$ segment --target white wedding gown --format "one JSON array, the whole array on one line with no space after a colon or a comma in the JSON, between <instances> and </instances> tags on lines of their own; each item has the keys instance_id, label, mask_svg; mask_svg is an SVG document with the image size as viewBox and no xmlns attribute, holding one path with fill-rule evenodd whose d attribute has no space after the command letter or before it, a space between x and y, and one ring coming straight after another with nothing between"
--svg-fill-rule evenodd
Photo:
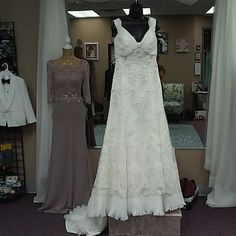
<instances>
[{"instance_id":1,"label":"white wedding gown","mask_svg":"<svg viewBox=\"0 0 236 236\"><path fill-rule=\"evenodd\" d=\"M158 69L156 62L157 46L157 40L155 32L156 19L150 17L148 21L149 25L149 29L146 33L141 42L137 42L133 36L121 25L121 19L114 20L118 33L114 40L116 62L108 120L96 178L91 196L87 207L77 207L69 214L65 216L67 231L79 234L95 235L100 233L106 225L106 215L116 219L127 220L130 214L134 216L150 214L161 216L168 211L183 207L184 203L180 187L177 167L175 157L174 150L171 143L167 122L163 105L162 92Z\"/></svg>"}]
</instances>

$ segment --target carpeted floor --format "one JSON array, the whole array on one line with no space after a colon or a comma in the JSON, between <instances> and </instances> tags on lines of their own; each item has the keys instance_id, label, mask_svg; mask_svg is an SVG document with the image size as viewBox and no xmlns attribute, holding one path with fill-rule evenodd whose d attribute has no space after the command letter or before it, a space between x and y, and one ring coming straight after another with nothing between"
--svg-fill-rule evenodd
<instances>
[{"instance_id":1,"label":"carpeted floor","mask_svg":"<svg viewBox=\"0 0 236 236\"><path fill-rule=\"evenodd\" d=\"M203 146L205 146L206 138L207 125L206 120L192 120L188 121L184 120L186 121L180 121L180 124L191 124L194 128L198 134L201 139L201 140L203 144Z\"/></svg>"},{"instance_id":2,"label":"carpeted floor","mask_svg":"<svg viewBox=\"0 0 236 236\"><path fill-rule=\"evenodd\" d=\"M201 140L198 134L192 125L186 124L169 124L169 130L173 147L178 148L203 148L203 145Z\"/></svg>"},{"instance_id":3,"label":"carpeted floor","mask_svg":"<svg viewBox=\"0 0 236 236\"><path fill-rule=\"evenodd\" d=\"M12 202L6 203L0 203L0 236L64 236L75 235L73 234L69 234L65 231L63 215L57 214L40 213L36 211L40 206L37 204L33 204L33 194L27 194ZM226 208L216 209L205 206L205 198L200 197L197 201L195 206L190 210L182 210L183 215L181 229L182 233L181 236L236 236L236 208ZM106 231L102 236L109 236Z\"/></svg>"}]
</instances>

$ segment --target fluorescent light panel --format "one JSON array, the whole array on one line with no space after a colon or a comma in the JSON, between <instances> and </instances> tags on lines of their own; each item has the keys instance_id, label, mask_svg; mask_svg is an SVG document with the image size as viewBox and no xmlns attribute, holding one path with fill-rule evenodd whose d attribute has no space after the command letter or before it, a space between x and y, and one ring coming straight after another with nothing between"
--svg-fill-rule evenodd
<instances>
[{"instance_id":1,"label":"fluorescent light panel","mask_svg":"<svg viewBox=\"0 0 236 236\"><path fill-rule=\"evenodd\" d=\"M68 13L75 17L80 18L96 17L100 17L97 13L92 10L85 10L83 11L68 11Z\"/></svg>"},{"instance_id":2,"label":"fluorescent light panel","mask_svg":"<svg viewBox=\"0 0 236 236\"><path fill-rule=\"evenodd\" d=\"M143 8L143 14L146 15L150 15L151 13L151 9L149 8ZM123 9L123 10L127 16L129 14L129 10L131 9Z\"/></svg>"},{"instance_id":3,"label":"fluorescent light panel","mask_svg":"<svg viewBox=\"0 0 236 236\"><path fill-rule=\"evenodd\" d=\"M213 14L214 12L214 6L210 8L206 13L207 14Z\"/></svg>"}]
</instances>

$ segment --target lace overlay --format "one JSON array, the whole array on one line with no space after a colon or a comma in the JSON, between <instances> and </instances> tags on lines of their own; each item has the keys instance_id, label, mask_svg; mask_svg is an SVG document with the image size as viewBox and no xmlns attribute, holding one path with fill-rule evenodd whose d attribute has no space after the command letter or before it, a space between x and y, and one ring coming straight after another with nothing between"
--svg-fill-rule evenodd
<instances>
[{"instance_id":1,"label":"lace overlay","mask_svg":"<svg viewBox=\"0 0 236 236\"><path fill-rule=\"evenodd\" d=\"M59 102L70 103L79 103L83 101L90 104L91 102L89 84L89 66L87 61L80 59L80 63L75 65L63 65L56 63L52 61L49 61L47 66L48 76L48 101L51 103Z\"/></svg>"},{"instance_id":2,"label":"lace overlay","mask_svg":"<svg viewBox=\"0 0 236 236\"><path fill-rule=\"evenodd\" d=\"M162 94L162 90L156 61L157 43L155 32L155 19L149 17L149 29L139 44L128 31L123 28L119 19L115 20L115 23L118 33L114 41L115 47L116 63L112 89L109 114L97 174L92 193L87 208L87 213L89 217L98 217L109 216L117 219L126 220L129 215L143 215L147 214L162 215L168 211L183 207L184 203L179 183L179 179L174 150L171 143L167 122L163 105ZM79 213L78 208L67 217L67 223ZM76 224L80 225L79 220Z\"/></svg>"}]
</instances>

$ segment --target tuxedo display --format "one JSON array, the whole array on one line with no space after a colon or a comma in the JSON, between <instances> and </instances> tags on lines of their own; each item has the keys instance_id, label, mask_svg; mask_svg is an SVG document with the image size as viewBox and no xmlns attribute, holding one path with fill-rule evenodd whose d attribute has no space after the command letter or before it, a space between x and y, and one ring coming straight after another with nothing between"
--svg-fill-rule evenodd
<instances>
[{"instance_id":1,"label":"tuxedo display","mask_svg":"<svg viewBox=\"0 0 236 236\"><path fill-rule=\"evenodd\" d=\"M4 72L0 72L0 126L16 127L25 125L28 123L32 123L36 122L35 116L29 97L25 81L21 78L12 74L7 76L4 75Z\"/></svg>"}]
</instances>

